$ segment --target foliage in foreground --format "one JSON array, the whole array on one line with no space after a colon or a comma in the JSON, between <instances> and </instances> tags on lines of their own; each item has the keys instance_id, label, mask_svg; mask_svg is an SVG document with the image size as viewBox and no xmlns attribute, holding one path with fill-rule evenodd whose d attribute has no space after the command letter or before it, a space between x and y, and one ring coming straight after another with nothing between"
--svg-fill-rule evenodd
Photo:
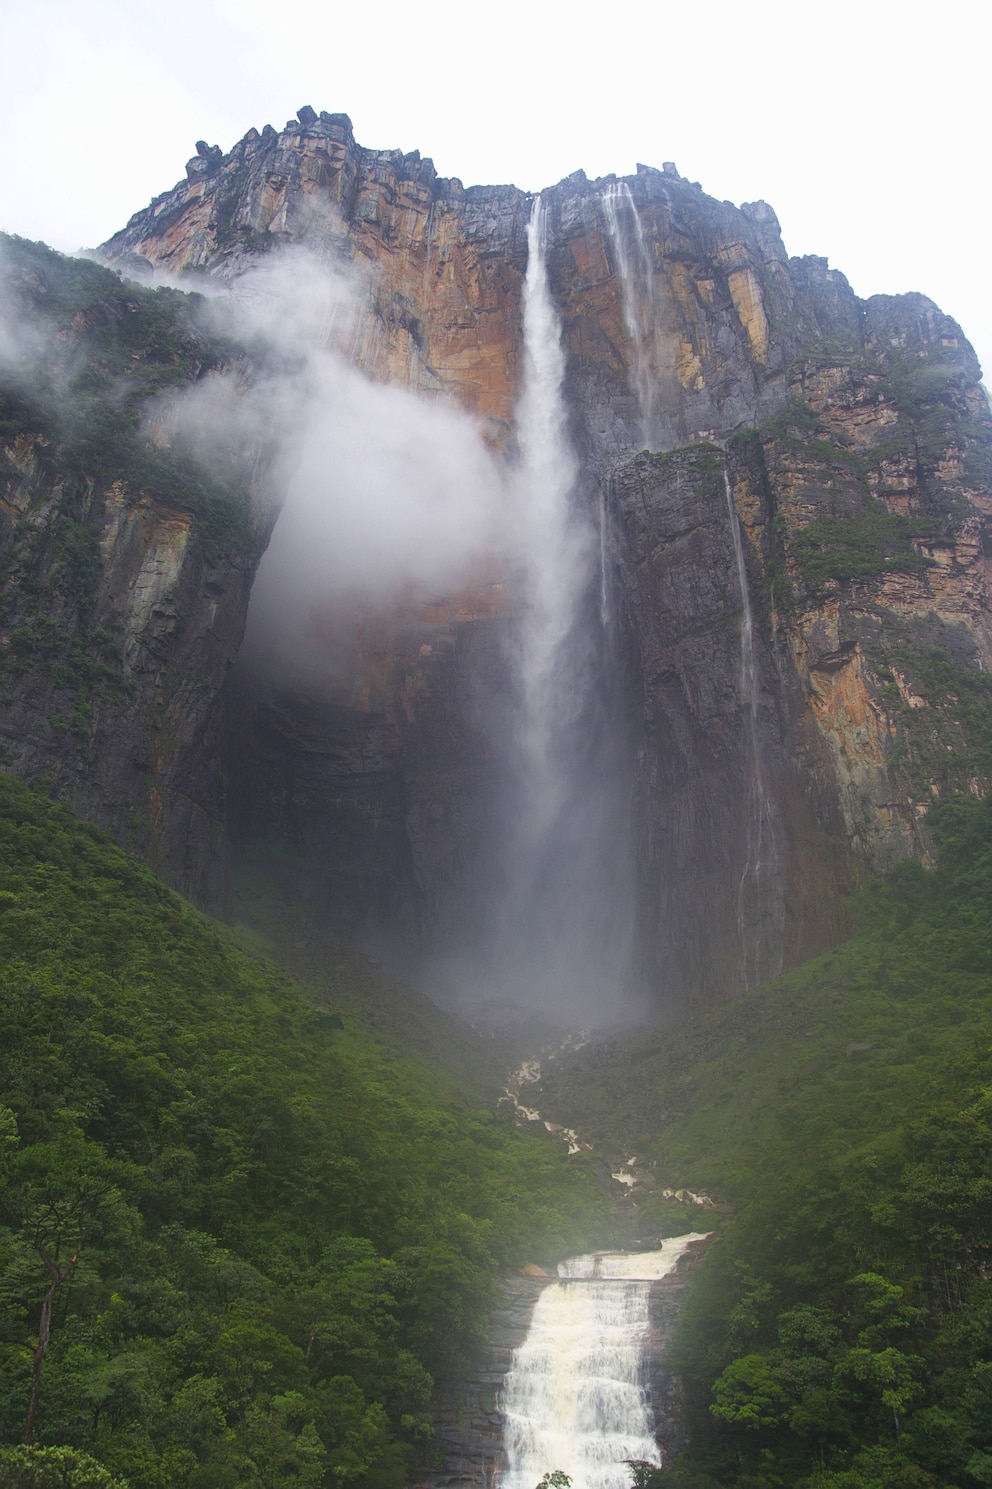
<instances>
[{"instance_id":1,"label":"foliage in foreground","mask_svg":"<svg viewBox=\"0 0 992 1489\"><path fill-rule=\"evenodd\" d=\"M0 1117L0 1433L12 1445L33 1425L34 1443L90 1455L112 1476L144 1489L267 1489L271 1484L396 1486L414 1458L424 1459L432 1378L456 1368L484 1322L498 1268L594 1241L602 1204L589 1172L553 1148L455 1100L425 1072L301 999L297 988L267 964L246 957L150 874L44 798L0 777ZM9 1453L0 1472L19 1485L50 1480L13 1477Z\"/></svg>"},{"instance_id":2,"label":"foliage in foreground","mask_svg":"<svg viewBox=\"0 0 992 1489\"><path fill-rule=\"evenodd\" d=\"M836 952L747 997L649 1042L618 1042L560 1080L556 1113L567 1120L585 1103L603 1140L625 1136L658 1160L659 1178L705 1189L733 1203L734 1213L713 1242L684 1316L676 1351L687 1394L690 1449L658 1482L696 1489L735 1484L745 1489L919 1489L992 1483L992 805L972 800L948 804L936 815L943 867L934 874L908 863L870 894L861 934Z\"/></svg>"}]
</instances>

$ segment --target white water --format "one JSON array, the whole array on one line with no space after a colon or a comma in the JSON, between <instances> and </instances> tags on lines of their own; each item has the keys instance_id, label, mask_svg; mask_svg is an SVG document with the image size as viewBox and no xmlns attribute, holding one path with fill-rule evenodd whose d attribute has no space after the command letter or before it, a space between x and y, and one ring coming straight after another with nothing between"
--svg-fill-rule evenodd
<instances>
[{"instance_id":1,"label":"white water","mask_svg":"<svg viewBox=\"0 0 992 1489\"><path fill-rule=\"evenodd\" d=\"M771 801L767 787L759 731L759 678L755 655L753 618L740 523L734 505L729 473L724 471L725 492L741 600L740 645L740 690L743 698L748 757L747 765L748 799L746 822L746 857L738 888L737 922L742 951L742 971L745 990L763 972L759 961L760 947L749 945L747 903L749 889L772 864L775 856L774 828Z\"/></svg>"},{"instance_id":2,"label":"white water","mask_svg":"<svg viewBox=\"0 0 992 1489\"><path fill-rule=\"evenodd\" d=\"M604 219L612 246L621 289L621 298L625 327L634 351L634 383L639 405L641 444L652 449L657 436L657 392L655 368L658 362L657 331L657 313L654 290L653 265L638 212L626 182L620 181L608 187L602 199Z\"/></svg>"},{"instance_id":3,"label":"white water","mask_svg":"<svg viewBox=\"0 0 992 1489\"><path fill-rule=\"evenodd\" d=\"M499 1489L534 1489L546 1472L559 1469L571 1476L573 1489L627 1489L632 1480L627 1459L660 1463L648 1401L641 1382L643 1349L648 1332L651 1283L670 1273L688 1246L704 1237L695 1233L666 1240L658 1251L645 1253L609 1253L576 1257L558 1267L560 1280L545 1289L538 1300L526 1339L514 1355L503 1389L504 1438L507 1466L499 1480Z\"/></svg>"},{"instance_id":4,"label":"white water","mask_svg":"<svg viewBox=\"0 0 992 1489\"><path fill-rule=\"evenodd\" d=\"M540 838L562 806L562 782L556 766L555 735L573 717L576 705L565 654L589 571L591 534L578 518L572 501L578 468L567 430L567 410L563 390L565 364L560 323L550 294L545 249L545 217L540 196L535 199L528 227L528 256L523 307L524 376L517 418L519 457L516 484L519 519L526 537L525 611L522 625L518 674L521 700L519 735L528 797L527 817L531 834Z\"/></svg>"},{"instance_id":5,"label":"white water","mask_svg":"<svg viewBox=\"0 0 992 1489\"><path fill-rule=\"evenodd\" d=\"M602 887L604 849L596 785L583 775L579 746L585 746L598 641L587 610L594 587L599 544L591 516L577 491L579 469L568 431L562 330L547 278L545 211L538 196L528 224L528 258L523 301L524 376L517 411L517 463L514 475L515 509L524 557L521 576L522 610L513 665L517 704L513 724L513 781L506 808L507 836L494 963L497 977L509 978L531 1006L543 1001L582 1016L581 1002L592 995L582 978L598 980L598 996L616 980L616 966L601 964L611 933L597 923L610 911ZM610 790L606 768L599 774Z\"/></svg>"},{"instance_id":6,"label":"white water","mask_svg":"<svg viewBox=\"0 0 992 1489\"><path fill-rule=\"evenodd\" d=\"M523 298L523 373L516 413L516 449L511 491L516 529L518 614L506 631L507 689L492 699L500 781L491 810L491 844L477 880L481 895L466 918L467 984L493 1005L518 1005L573 1024L617 1015L630 988L635 907L628 753L617 676L608 656L607 533L571 443L565 393L566 363L562 326L548 280L546 205L536 198L527 228L528 258Z\"/></svg>"},{"instance_id":7,"label":"white water","mask_svg":"<svg viewBox=\"0 0 992 1489\"><path fill-rule=\"evenodd\" d=\"M599 599L600 621L605 633L609 634L611 617L610 607L608 533L608 528L605 489L601 485L599 501Z\"/></svg>"}]
</instances>

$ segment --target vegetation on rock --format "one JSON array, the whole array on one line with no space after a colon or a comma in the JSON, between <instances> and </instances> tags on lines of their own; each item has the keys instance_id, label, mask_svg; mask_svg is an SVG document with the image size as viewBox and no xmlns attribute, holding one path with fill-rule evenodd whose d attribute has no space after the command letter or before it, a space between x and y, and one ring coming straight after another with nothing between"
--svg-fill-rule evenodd
<instances>
[{"instance_id":1,"label":"vegetation on rock","mask_svg":"<svg viewBox=\"0 0 992 1489\"><path fill-rule=\"evenodd\" d=\"M813 519L794 535L791 546L792 557L799 566L807 584L816 589L828 580L864 579L878 574L895 571L914 573L926 568L928 560L913 547L912 538L918 534L919 526L903 516L887 512L878 502L869 500L861 510L842 515L827 515Z\"/></svg>"},{"instance_id":2,"label":"vegetation on rock","mask_svg":"<svg viewBox=\"0 0 992 1489\"><path fill-rule=\"evenodd\" d=\"M0 283L7 325L0 353L0 606L0 695L5 705L54 687L49 726L78 752L90 743L99 704L126 706L133 690L123 667L121 618L98 601L108 562L101 552L109 493L129 509L150 499L162 515L191 519L202 559L229 554L245 568L255 565L261 541L250 520L247 472L237 460L215 462L209 470L179 438L153 438L147 425L160 397L181 392L210 372L245 360L245 353L220 334L205 331L202 298L165 288L145 289L90 261L60 255L42 245L0 235Z\"/></svg>"},{"instance_id":3,"label":"vegetation on rock","mask_svg":"<svg viewBox=\"0 0 992 1489\"><path fill-rule=\"evenodd\" d=\"M60 500L70 505L74 494L119 483L131 498L144 492L196 514L208 547L234 543L256 554L259 540L249 521L245 471L217 460L209 473L180 442L155 442L144 425L155 398L187 387L207 374L245 361L245 350L220 334L206 330L202 296L163 287L146 288L88 260L63 256L42 244L0 234L0 268L12 342L0 364L0 448L0 482L13 495L23 479L9 448L20 439L50 474Z\"/></svg>"}]
</instances>

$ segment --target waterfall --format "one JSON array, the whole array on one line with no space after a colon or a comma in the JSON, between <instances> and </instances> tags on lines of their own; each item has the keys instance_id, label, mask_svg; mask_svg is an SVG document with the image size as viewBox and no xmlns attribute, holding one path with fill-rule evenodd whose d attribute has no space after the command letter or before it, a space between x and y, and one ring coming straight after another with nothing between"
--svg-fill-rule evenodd
<instances>
[{"instance_id":1,"label":"waterfall","mask_svg":"<svg viewBox=\"0 0 992 1489\"><path fill-rule=\"evenodd\" d=\"M737 922L742 951L742 970L745 990L769 970L761 965L760 946L754 945L748 931L748 895L776 863L772 803L768 792L759 731L759 680L754 647L754 629L740 521L734 505L729 472L724 470L725 493L741 601L739 673L747 747L747 768L746 855L738 889Z\"/></svg>"},{"instance_id":2,"label":"waterfall","mask_svg":"<svg viewBox=\"0 0 992 1489\"><path fill-rule=\"evenodd\" d=\"M612 247L621 290L621 300L625 327L634 352L634 382L639 406L641 445L653 449L657 436L657 390L654 369L658 362L656 306L653 283L653 265L639 216L627 183L620 181L608 187L602 198L604 220Z\"/></svg>"},{"instance_id":3,"label":"waterfall","mask_svg":"<svg viewBox=\"0 0 992 1489\"><path fill-rule=\"evenodd\" d=\"M604 582L604 538L596 530L568 432L562 331L548 280L545 207L537 197L528 224L528 259L523 301L524 376L517 412L518 457L514 480L517 520L523 540L522 611L512 659L517 698L511 754L514 767L505 805L505 842L492 977L506 995L584 1018L594 1001L601 1007L604 991L614 1004L622 997L630 918L629 908L616 902L617 886L626 894L622 806L614 800L623 777L602 703Z\"/></svg>"},{"instance_id":4,"label":"waterfall","mask_svg":"<svg viewBox=\"0 0 992 1489\"><path fill-rule=\"evenodd\" d=\"M529 801L528 816L532 833L546 832L562 802L562 783L555 750L555 737L574 714L577 701L571 670L565 664L565 649L576 622L579 604L588 578L591 543L587 525L580 521L572 503L578 468L568 435L563 385L565 366L560 324L550 293L546 256L546 221L540 195L535 200L527 228L528 257L523 306L524 381L517 416L519 462L516 477L518 511L526 534L525 609L521 628L518 677L521 701L519 735Z\"/></svg>"},{"instance_id":5,"label":"waterfall","mask_svg":"<svg viewBox=\"0 0 992 1489\"><path fill-rule=\"evenodd\" d=\"M483 850L453 947L455 996L497 1009L524 1007L567 1027L623 1018L631 980L635 905L630 748L619 669L609 650L606 521L590 479L582 471L570 438L563 330L548 278L548 203L535 199L527 228L528 259L522 299L522 377L516 412L515 458L510 473L518 606L501 633L506 663L503 686L478 704L481 718L489 719L497 780L487 811Z\"/></svg>"},{"instance_id":6,"label":"waterfall","mask_svg":"<svg viewBox=\"0 0 992 1489\"><path fill-rule=\"evenodd\" d=\"M611 1253L575 1258L559 1266L559 1281L547 1287L538 1299L526 1339L514 1353L503 1389L505 1467L498 1489L534 1489L545 1473L558 1468L572 1477L572 1489L626 1489L632 1481L627 1459L660 1464L649 1403L643 1383L643 1356L650 1325L649 1306L652 1283L671 1273L687 1247L704 1236L692 1234L666 1240L658 1251L637 1254Z\"/></svg>"},{"instance_id":7,"label":"waterfall","mask_svg":"<svg viewBox=\"0 0 992 1489\"><path fill-rule=\"evenodd\" d=\"M608 524L605 488L601 486L599 497L599 602L601 624L605 633L609 632L611 619L610 611L609 561Z\"/></svg>"}]
</instances>

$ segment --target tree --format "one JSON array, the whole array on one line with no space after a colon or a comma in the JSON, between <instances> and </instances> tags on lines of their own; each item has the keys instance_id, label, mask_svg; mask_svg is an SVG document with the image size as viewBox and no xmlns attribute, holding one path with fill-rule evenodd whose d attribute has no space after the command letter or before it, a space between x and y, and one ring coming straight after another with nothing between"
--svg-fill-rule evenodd
<instances>
[{"instance_id":1,"label":"tree","mask_svg":"<svg viewBox=\"0 0 992 1489\"><path fill-rule=\"evenodd\" d=\"M31 1444L39 1404L43 1369L49 1346L56 1299L80 1263L84 1251L92 1242L113 1231L122 1240L121 1232L132 1231L136 1217L125 1204L117 1184L126 1167L108 1160L100 1148L73 1134L58 1142L44 1142L20 1149L14 1117L8 1108L0 1108L0 1216L15 1232L19 1232L44 1269L47 1282L42 1298L37 1335L33 1343L31 1384L21 1443Z\"/></svg>"},{"instance_id":2,"label":"tree","mask_svg":"<svg viewBox=\"0 0 992 1489\"><path fill-rule=\"evenodd\" d=\"M790 1404L787 1394L777 1380L767 1357L757 1354L748 1354L734 1361L723 1371L714 1384L714 1402L710 1408L712 1414L732 1424L751 1429L758 1429L777 1426L784 1418Z\"/></svg>"},{"instance_id":3,"label":"tree","mask_svg":"<svg viewBox=\"0 0 992 1489\"><path fill-rule=\"evenodd\" d=\"M632 1489L660 1489L664 1482L660 1467L645 1460L623 1460L630 1468L633 1482Z\"/></svg>"},{"instance_id":4,"label":"tree","mask_svg":"<svg viewBox=\"0 0 992 1489\"><path fill-rule=\"evenodd\" d=\"M924 1369L924 1361L918 1356L906 1355L891 1346L880 1351L858 1348L848 1350L835 1367L834 1380L855 1399L862 1395L874 1396L892 1413L896 1436L901 1431L901 1415L921 1394L919 1381Z\"/></svg>"},{"instance_id":5,"label":"tree","mask_svg":"<svg viewBox=\"0 0 992 1489\"><path fill-rule=\"evenodd\" d=\"M127 1489L126 1481L114 1476L101 1464L87 1454L68 1447L50 1447L40 1448L23 1445L15 1448L0 1448L0 1489Z\"/></svg>"}]
</instances>

